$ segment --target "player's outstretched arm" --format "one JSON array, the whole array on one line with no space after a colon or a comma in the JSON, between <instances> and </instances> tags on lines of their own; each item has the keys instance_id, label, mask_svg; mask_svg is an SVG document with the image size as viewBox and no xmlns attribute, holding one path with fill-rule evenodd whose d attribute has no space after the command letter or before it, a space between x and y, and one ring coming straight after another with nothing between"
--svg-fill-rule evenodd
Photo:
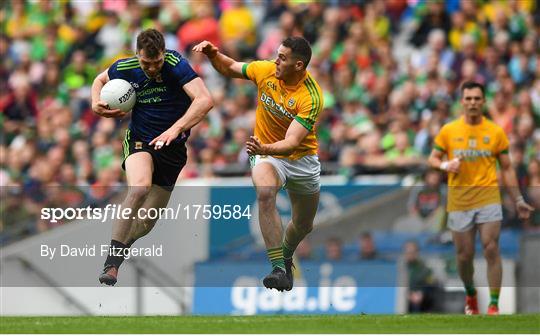
<instances>
[{"instance_id":1,"label":"player's outstretched arm","mask_svg":"<svg viewBox=\"0 0 540 336\"><path fill-rule=\"evenodd\" d=\"M503 182L505 186L515 203L519 218L524 220L529 219L531 212L535 211L533 207L526 203L519 189L517 178L514 170L512 166L510 158L508 154L501 153L498 157L499 162L501 170L501 175Z\"/></svg>"},{"instance_id":2,"label":"player's outstretched arm","mask_svg":"<svg viewBox=\"0 0 540 336\"><path fill-rule=\"evenodd\" d=\"M124 117L127 113L122 111L119 109L114 109L112 110L108 108L108 104L105 102L100 100L100 96L101 90L105 84L109 81L108 70L107 69L95 77L91 90L91 97L92 109L96 114L100 116L109 118L114 117Z\"/></svg>"},{"instance_id":3,"label":"player's outstretched arm","mask_svg":"<svg viewBox=\"0 0 540 336\"><path fill-rule=\"evenodd\" d=\"M213 106L213 100L207 88L202 80L197 77L183 86L184 90L192 100L192 102L186 113L167 130L157 137L152 140L148 145L155 146L155 149L159 149L164 145L168 145L182 133L190 129L202 120Z\"/></svg>"},{"instance_id":4,"label":"player's outstretched arm","mask_svg":"<svg viewBox=\"0 0 540 336\"><path fill-rule=\"evenodd\" d=\"M193 47L193 51L197 52L201 52L205 54L209 59L213 67L220 73L225 76L233 78L244 78L242 72L242 68L245 63L241 62L238 62L231 58L219 52L219 49L210 42L208 41L204 41Z\"/></svg>"},{"instance_id":5,"label":"player's outstretched arm","mask_svg":"<svg viewBox=\"0 0 540 336\"><path fill-rule=\"evenodd\" d=\"M301 124L297 121L293 120L290 125L285 136L285 139L269 144L262 144L257 137L251 136L246 144L246 148L249 155L288 155L292 153L296 147L298 147L304 138L308 135L309 131Z\"/></svg>"}]
</instances>

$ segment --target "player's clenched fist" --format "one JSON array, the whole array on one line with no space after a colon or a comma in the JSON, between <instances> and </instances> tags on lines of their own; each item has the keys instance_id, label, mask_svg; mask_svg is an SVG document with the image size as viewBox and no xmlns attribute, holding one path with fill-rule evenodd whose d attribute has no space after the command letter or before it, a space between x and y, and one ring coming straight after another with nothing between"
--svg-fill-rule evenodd
<instances>
[{"instance_id":1,"label":"player's clenched fist","mask_svg":"<svg viewBox=\"0 0 540 336\"><path fill-rule=\"evenodd\" d=\"M453 160L441 162L440 169L443 170L454 173L458 173L461 161L461 158L454 158Z\"/></svg>"},{"instance_id":2,"label":"player's clenched fist","mask_svg":"<svg viewBox=\"0 0 540 336\"><path fill-rule=\"evenodd\" d=\"M192 50L195 51L204 53L207 57L211 58L216 56L219 49L210 42L208 41L204 41L194 46Z\"/></svg>"},{"instance_id":3,"label":"player's clenched fist","mask_svg":"<svg viewBox=\"0 0 540 336\"><path fill-rule=\"evenodd\" d=\"M250 136L250 138L246 143L246 150L249 155L265 155L266 153L265 154L264 146L256 136Z\"/></svg>"},{"instance_id":4,"label":"player's clenched fist","mask_svg":"<svg viewBox=\"0 0 540 336\"><path fill-rule=\"evenodd\" d=\"M517 197L516 202L516 209L518 213L518 217L523 220L527 220L535 209L531 206L525 202L524 197L520 195L520 196Z\"/></svg>"}]
</instances>

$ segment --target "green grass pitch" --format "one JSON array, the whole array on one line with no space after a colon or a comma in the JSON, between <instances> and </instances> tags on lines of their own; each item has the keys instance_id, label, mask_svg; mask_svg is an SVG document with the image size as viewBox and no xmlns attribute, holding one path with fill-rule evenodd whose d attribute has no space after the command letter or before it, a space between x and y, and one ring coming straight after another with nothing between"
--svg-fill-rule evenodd
<instances>
[{"instance_id":1,"label":"green grass pitch","mask_svg":"<svg viewBox=\"0 0 540 336\"><path fill-rule=\"evenodd\" d=\"M440 315L283 315L261 316L177 316L119 317L100 316L96 317L0 317L0 333L434 333L476 333L487 334L510 333L540 333L540 314L488 316Z\"/></svg>"}]
</instances>

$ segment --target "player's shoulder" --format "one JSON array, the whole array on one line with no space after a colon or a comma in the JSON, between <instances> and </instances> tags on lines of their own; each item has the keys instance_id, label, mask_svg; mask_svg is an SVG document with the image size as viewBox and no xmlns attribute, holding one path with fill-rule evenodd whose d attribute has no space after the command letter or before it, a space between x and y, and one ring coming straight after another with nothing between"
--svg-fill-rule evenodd
<instances>
[{"instance_id":1,"label":"player's shoulder","mask_svg":"<svg viewBox=\"0 0 540 336\"><path fill-rule=\"evenodd\" d=\"M244 63L242 67L242 75L247 79L253 80L258 83L262 81L275 75L276 66L273 61L265 60L257 60L245 63Z\"/></svg>"},{"instance_id":2,"label":"player's shoulder","mask_svg":"<svg viewBox=\"0 0 540 336\"><path fill-rule=\"evenodd\" d=\"M275 62L271 60L255 60L247 63L250 65L252 65L260 67L271 67L275 68L276 66Z\"/></svg>"},{"instance_id":3,"label":"player's shoulder","mask_svg":"<svg viewBox=\"0 0 540 336\"><path fill-rule=\"evenodd\" d=\"M463 128L463 121L461 118L457 118L446 123L441 127L440 133L443 133L449 131L453 131L458 130Z\"/></svg>"},{"instance_id":4,"label":"player's shoulder","mask_svg":"<svg viewBox=\"0 0 540 336\"><path fill-rule=\"evenodd\" d=\"M495 133L505 133L503 128L492 120L488 118L484 117L484 124L486 128Z\"/></svg>"},{"instance_id":5,"label":"player's shoulder","mask_svg":"<svg viewBox=\"0 0 540 336\"><path fill-rule=\"evenodd\" d=\"M309 88L316 93L320 95L322 94L322 90L317 82L313 76L308 72L306 77L304 80L304 86L307 88Z\"/></svg>"},{"instance_id":6,"label":"player's shoulder","mask_svg":"<svg viewBox=\"0 0 540 336\"><path fill-rule=\"evenodd\" d=\"M115 61L111 66L111 68L117 71L123 71L130 70L138 68L140 68L140 65L136 56L132 56L134 57L122 58L121 58Z\"/></svg>"},{"instance_id":7,"label":"player's shoulder","mask_svg":"<svg viewBox=\"0 0 540 336\"><path fill-rule=\"evenodd\" d=\"M264 73L275 72L276 65L273 61L267 60L257 60L247 63L247 65L253 72L257 74Z\"/></svg>"},{"instance_id":8,"label":"player's shoulder","mask_svg":"<svg viewBox=\"0 0 540 336\"><path fill-rule=\"evenodd\" d=\"M187 63L187 60L178 52L174 50L167 49L165 50L164 59L164 65L173 69L177 69L182 67L183 66Z\"/></svg>"},{"instance_id":9,"label":"player's shoulder","mask_svg":"<svg viewBox=\"0 0 540 336\"><path fill-rule=\"evenodd\" d=\"M198 76L186 58L182 57L180 53L174 50L166 49L165 52L163 69L164 69L165 76L164 78L168 80L171 79L176 83L183 86Z\"/></svg>"},{"instance_id":10,"label":"player's shoulder","mask_svg":"<svg viewBox=\"0 0 540 336\"><path fill-rule=\"evenodd\" d=\"M165 54L166 58L168 55L169 57L172 56L176 57L180 59L184 57L176 50L172 49L165 49Z\"/></svg>"},{"instance_id":11,"label":"player's shoulder","mask_svg":"<svg viewBox=\"0 0 540 336\"><path fill-rule=\"evenodd\" d=\"M322 101L323 97L322 91L320 87L314 78L308 73L306 77L303 81L303 85L300 87L305 97L310 99L319 104L322 105Z\"/></svg>"},{"instance_id":12,"label":"player's shoulder","mask_svg":"<svg viewBox=\"0 0 540 336\"><path fill-rule=\"evenodd\" d=\"M171 64L171 65L175 65L184 60L185 62L185 60L181 54L178 51L170 49L166 49L164 54L165 62Z\"/></svg>"}]
</instances>

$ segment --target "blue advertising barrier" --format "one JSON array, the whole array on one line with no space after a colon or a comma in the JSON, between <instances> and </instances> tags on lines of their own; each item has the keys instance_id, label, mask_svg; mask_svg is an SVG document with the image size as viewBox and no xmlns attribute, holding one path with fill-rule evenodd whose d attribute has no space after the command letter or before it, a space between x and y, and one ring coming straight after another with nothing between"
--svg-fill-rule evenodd
<instances>
[{"instance_id":1,"label":"blue advertising barrier","mask_svg":"<svg viewBox=\"0 0 540 336\"><path fill-rule=\"evenodd\" d=\"M270 270L269 263L257 263L211 262L197 264L195 268L195 284L192 311L193 314L253 315L258 314L343 314L365 313L376 314L389 314L397 312L397 292L398 274L396 262L334 263L303 262L296 276L295 286L292 291L282 293L262 287L260 279Z\"/></svg>"}]
</instances>

